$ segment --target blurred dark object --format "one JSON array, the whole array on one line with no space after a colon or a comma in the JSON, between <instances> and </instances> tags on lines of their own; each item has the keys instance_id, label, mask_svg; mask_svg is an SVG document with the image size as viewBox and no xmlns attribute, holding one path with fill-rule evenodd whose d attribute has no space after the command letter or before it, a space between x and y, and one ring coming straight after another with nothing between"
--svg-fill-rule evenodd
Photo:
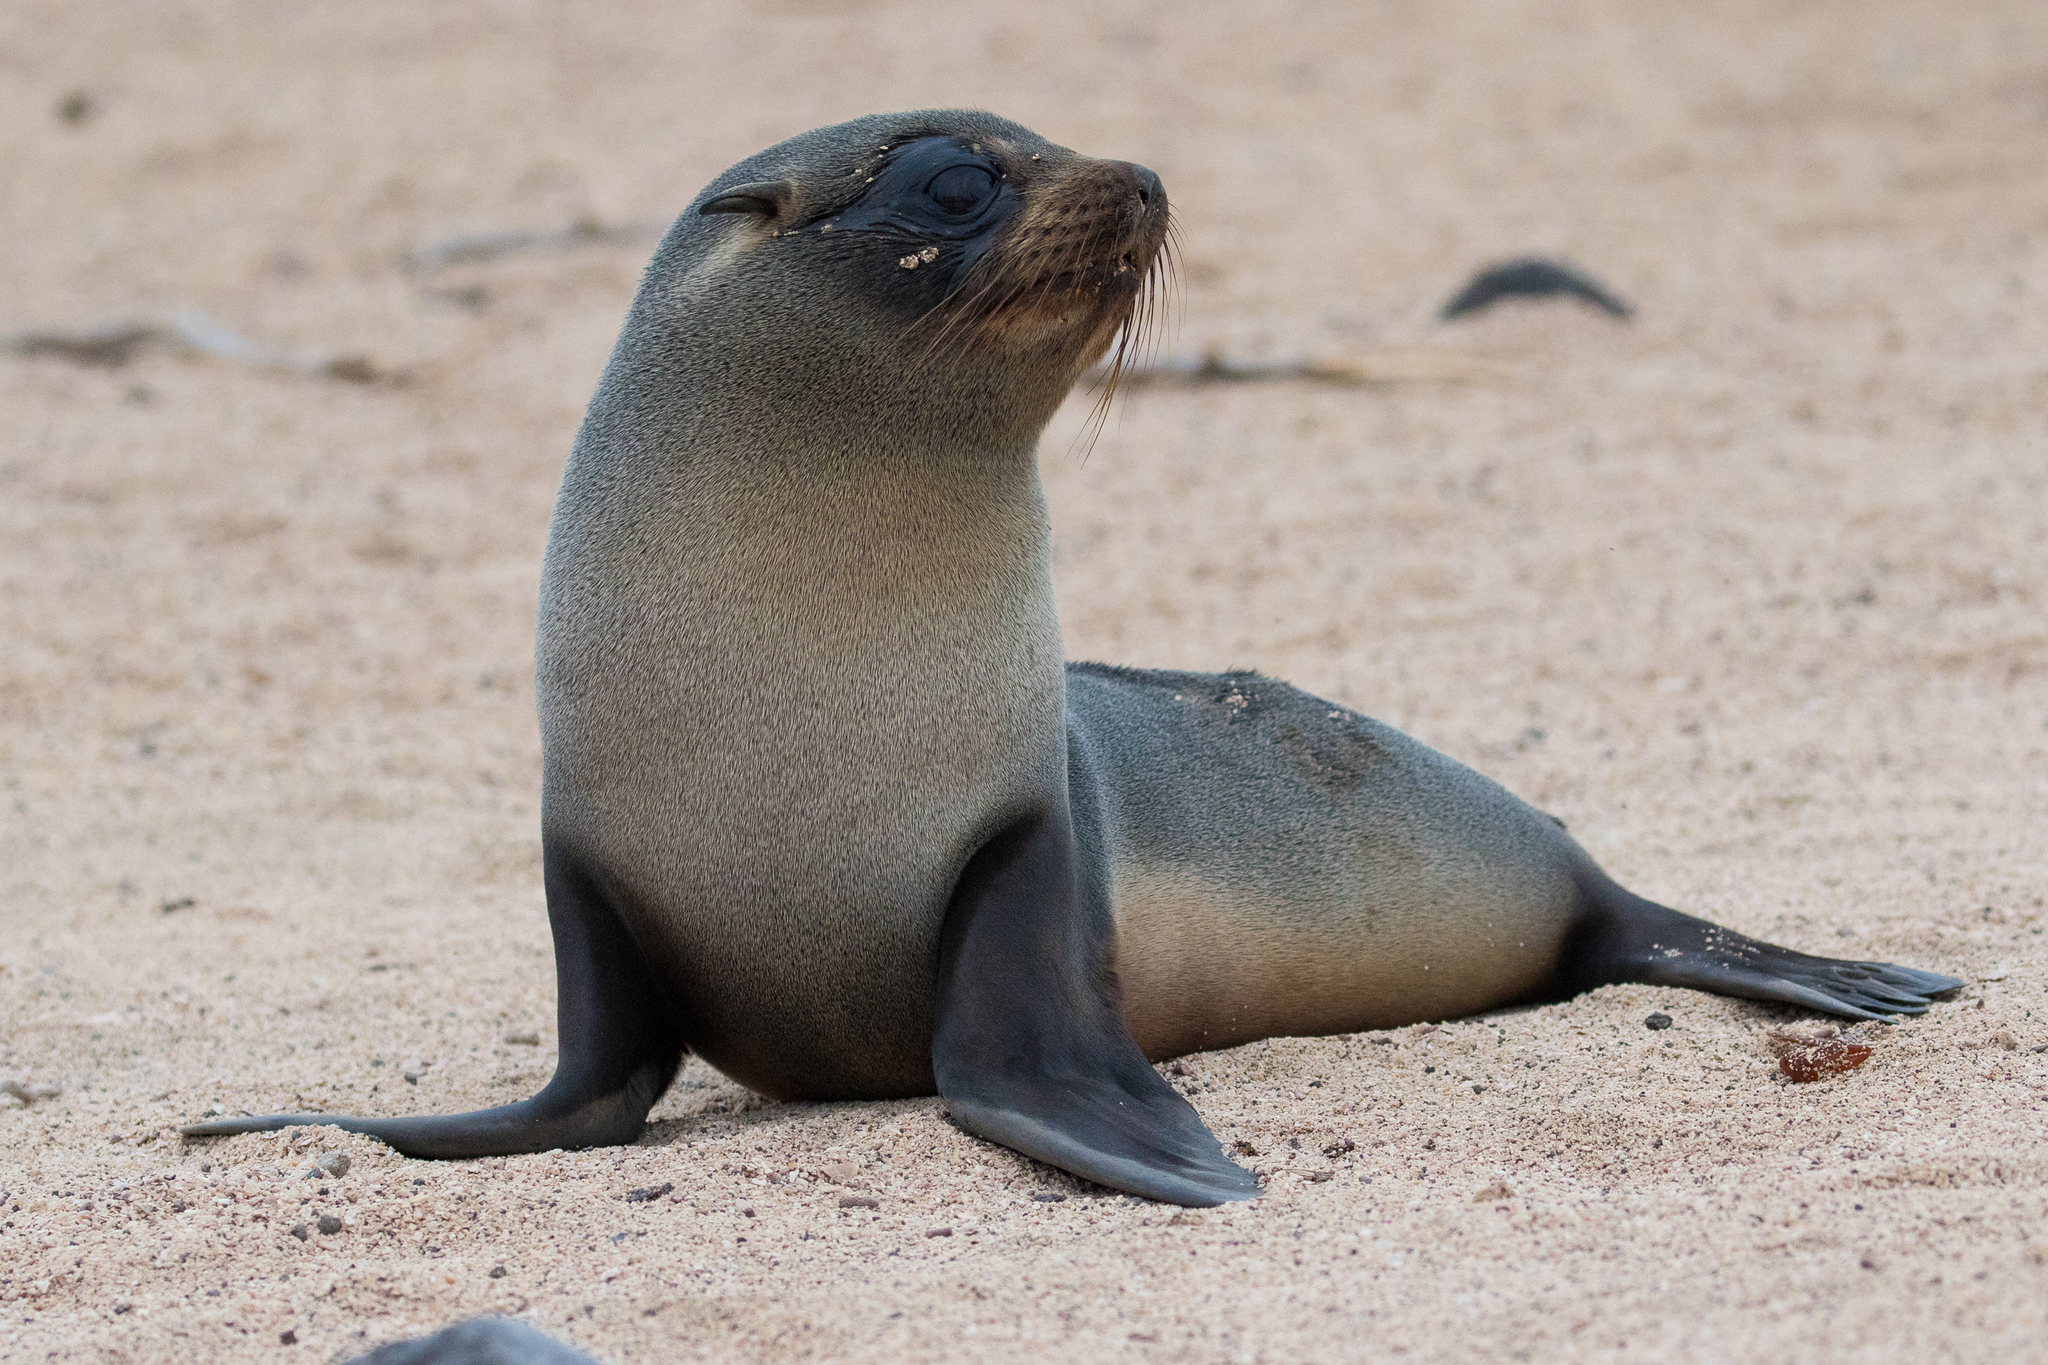
<instances>
[{"instance_id":1,"label":"blurred dark object","mask_svg":"<svg viewBox=\"0 0 2048 1365\"><path fill-rule=\"evenodd\" d=\"M1506 297L1545 297L1561 295L1580 299L1619 319L1630 319L1633 309L1590 278L1565 262L1533 257L1514 259L1491 266L1472 279L1457 295L1444 305L1439 316L1446 321L1481 310Z\"/></svg>"},{"instance_id":2,"label":"blurred dark object","mask_svg":"<svg viewBox=\"0 0 2048 1365\"><path fill-rule=\"evenodd\" d=\"M98 111L97 103L87 91L73 90L64 95L55 106L56 116L65 124L75 126L81 125L93 117Z\"/></svg>"},{"instance_id":3,"label":"blurred dark object","mask_svg":"<svg viewBox=\"0 0 2048 1365\"><path fill-rule=\"evenodd\" d=\"M515 1320L501 1317L481 1317L467 1320L426 1337L391 1343L351 1360L347 1365L597 1365L591 1358Z\"/></svg>"},{"instance_id":4,"label":"blurred dark object","mask_svg":"<svg viewBox=\"0 0 2048 1365\"><path fill-rule=\"evenodd\" d=\"M0 355L51 356L82 364L114 368L126 364L141 347L154 343L170 349L258 367L356 383L404 383L403 371L386 370L362 356L299 351L269 346L247 339L201 314L183 311L160 317L121 320L72 331L33 331L0 335Z\"/></svg>"}]
</instances>

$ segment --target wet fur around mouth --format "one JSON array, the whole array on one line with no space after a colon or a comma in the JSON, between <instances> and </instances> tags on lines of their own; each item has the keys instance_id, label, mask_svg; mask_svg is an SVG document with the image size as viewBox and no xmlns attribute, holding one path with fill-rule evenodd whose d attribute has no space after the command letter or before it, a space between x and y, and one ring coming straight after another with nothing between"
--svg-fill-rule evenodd
<instances>
[{"instance_id":1,"label":"wet fur around mouth","mask_svg":"<svg viewBox=\"0 0 2048 1365\"><path fill-rule=\"evenodd\" d=\"M1089 330L1087 364L1110 354L1109 372L1089 415L1098 430L1126 369L1156 341L1170 287L1177 276L1178 234L1162 189L1135 213L1131 211L1133 168L1118 162L1085 161L1050 182L1025 183L1023 208L943 301L918 323L930 332L933 351L955 343L998 342L1015 333L1031 334L1070 322L1076 312L1094 312Z\"/></svg>"}]
</instances>

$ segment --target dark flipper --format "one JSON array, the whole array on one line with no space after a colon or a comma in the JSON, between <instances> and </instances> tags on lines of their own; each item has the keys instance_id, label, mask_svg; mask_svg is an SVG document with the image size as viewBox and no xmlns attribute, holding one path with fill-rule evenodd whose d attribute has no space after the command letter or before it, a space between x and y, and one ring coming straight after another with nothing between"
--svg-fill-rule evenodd
<instances>
[{"instance_id":1,"label":"dark flipper","mask_svg":"<svg viewBox=\"0 0 2048 1365\"><path fill-rule=\"evenodd\" d=\"M1080 886L1068 814L1063 805L997 836L974 857L956 891L942 935L933 1064L939 1088L955 1121L970 1131L1095 1182L1153 1199L1198 1207L1256 1197L1260 1191L1254 1177L1226 1157L1191 1105L1147 1064L1123 1022L1112 960L1114 930L1107 906Z\"/></svg>"},{"instance_id":2,"label":"dark flipper","mask_svg":"<svg viewBox=\"0 0 2048 1365\"><path fill-rule=\"evenodd\" d=\"M185 1136L219 1136L311 1125L329 1125L376 1137L408 1157L463 1158L631 1143L642 1131L647 1113L672 1081L683 1053L674 1025L637 951L602 891L570 858L550 848L546 860L546 889L557 968L560 1053L555 1075L536 1097L496 1108L446 1116L366 1118L317 1114L221 1119L182 1126Z\"/></svg>"},{"instance_id":3,"label":"dark flipper","mask_svg":"<svg viewBox=\"0 0 2048 1365\"><path fill-rule=\"evenodd\" d=\"M1924 1013L1931 998L1962 987L1957 978L1883 963L1846 961L1811 956L1749 938L1629 893L1595 870L1585 877L1586 913L1561 952L1560 983L1568 996L1600 985L1626 982L1687 987L1724 995L1799 1005L1826 1013L1861 1019Z\"/></svg>"}]
</instances>

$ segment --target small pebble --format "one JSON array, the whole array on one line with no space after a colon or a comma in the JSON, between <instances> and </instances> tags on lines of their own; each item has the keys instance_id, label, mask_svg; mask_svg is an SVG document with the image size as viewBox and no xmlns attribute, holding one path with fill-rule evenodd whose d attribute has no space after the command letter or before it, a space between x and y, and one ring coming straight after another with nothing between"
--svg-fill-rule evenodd
<instances>
[{"instance_id":1,"label":"small pebble","mask_svg":"<svg viewBox=\"0 0 2048 1365\"><path fill-rule=\"evenodd\" d=\"M294 1329L288 1329L279 1334L280 1345L292 1345L297 1344L298 1340L296 1333Z\"/></svg>"},{"instance_id":2,"label":"small pebble","mask_svg":"<svg viewBox=\"0 0 2048 1365\"><path fill-rule=\"evenodd\" d=\"M309 1236L309 1230L306 1224L301 1223L294 1226L290 1229L290 1235L299 1240L306 1241Z\"/></svg>"},{"instance_id":3,"label":"small pebble","mask_svg":"<svg viewBox=\"0 0 2048 1365\"><path fill-rule=\"evenodd\" d=\"M1662 1030L1669 1029L1673 1024L1673 1019L1668 1015L1661 1012L1654 1012L1645 1018L1644 1023L1645 1027L1651 1030Z\"/></svg>"},{"instance_id":4,"label":"small pebble","mask_svg":"<svg viewBox=\"0 0 2048 1365\"><path fill-rule=\"evenodd\" d=\"M1232 1147L1237 1154L1249 1157L1255 1157L1260 1155L1259 1150L1247 1140L1239 1139L1233 1142Z\"/></svg>"},{"instance_id":5,"label":"small pebble","mask_svg":"<svg viewBox=\"0 0 2048 1365\"><path fill-rule=\"evenodd\" d=\"M929 1229L924 1236L928 1238L939 1238L943 1237L950 1238L953 1234L953 1229L949 1226L940 1226Z\"/></svg>"},{"instance_id":6,"label":"small pebble","mask_svg":"<svg viewBox=\"0 0 2048 1365\"><path fill-rule=\"evenodd\" d=\"M1046 1203L1052 1203L1065 1202L1067 1197L1063 1194L1048 1192L1043 1192L1032 1195L1033 1202Z\"/></svg>"},{"instance_id":7,"label":"small pebble","mask_svg":"<svg viewBox=\"0 0 2048 1365\"><path fill-rule=\"evenodd\" d=\"M343 1221L338 1217L331 1214L322 1214L317 1221L317 1230L324 1235L333 1235L343 1230Z\"/></svg>"},{"instance_id":8,"label":"small pebble","mask_svg":"<svg viewBox=\"0 0 2048 1365\"><path fill-rule=\"evenodd\" d=\"M1844 1073L1862 1065L1871 1056L1871 1049L1863 1044L1837 1040L1824 1040L1807 1047L1787 1052L1778 1059L1779 1070L1789 1080L1796 1083L1807 1083Z\"/></svg>"},{"instance_id":9,"label":"small pebble","mask_svg":"<svg viewBox=\"0 0 2048 1365\"><path fill-rule=\"evenodd\" d=\"M318 1158L317 1169L338 1178L345 1176L351 1166L351 1159L346 1153L336 1150L324 1153Z\"/></svg>"},{"instance_id":10,"label":"small pebble","mask_svg":"<svg viewBox=\"0 0 2048 1365\"><path fill-rule=\"evenodd\" d=\"M506 1044L524 1046L538 1046L540 1040L537 1030L516 1030L506 1032L503 1036L503 1040Z\"/></svg>"},{"instance_id":11,"label":"small pebble","mask_svg":"<svg viewBox=\"0 0 2048 1365\"><path fill-rule=\"evenodd\" d=\"M860 1195L842 1195L838 1200L838 1206L843 1209L858 1208L879 1209L879 1202L876 1198Z\"/></svg>"},{"instance_id":12,"label":"small pebble","mask_svg":"<svg viewBox=\"0 0 2048 1365\"><path fill-rule=\"evenodd\" d=\"M505 1277L508 1273L506 1267L502 1265L497 1265L489 1272L488 1277L494 1279L500 1279Z\"/></svg>"},{"instance_id":13,"label":"small pebble","mask_svg":"<svg viewBox=\"0 0 2048 1365\"><path fill-rule=\"evenodd\" d=\"M91 118L97 109L97 103L91 94L82 90L73 90L64 95L56 105L56 116L65 124L75 126L83 124Z\"/></svg>"},{"instance_id":14,"label":"small pebble","mask_svg":"<svg viewBox=\"0 0 2048 1365\"><path fill-rule=\"evenodd\" d=\"M634 1203L654 1201L672 1192L674 1188L672 1182L666 1182L657 1187L647 1187L634 1189L625 1196L625 1201Z\"/></svg>"}]
</instances>

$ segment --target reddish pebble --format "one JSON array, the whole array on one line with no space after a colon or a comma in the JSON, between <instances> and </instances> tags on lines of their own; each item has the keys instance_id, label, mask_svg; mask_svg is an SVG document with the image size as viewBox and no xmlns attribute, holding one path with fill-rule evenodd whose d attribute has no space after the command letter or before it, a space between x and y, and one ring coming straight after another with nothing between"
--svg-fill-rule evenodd
<instances>
[{"instance_id":1,"label":"reddish pebble","mask_svg":"<svg viewBox=\"0 0 2048 1365\"><path fill-rule=\"evenodd\" d=\"M1817 1081L1824 1078L1845 1073L1863 1064L1871 1056L1871 1048L1862 1044L1837 1040L1823 1040L1785 1052L1779 1059L1779 1069L1788 1080L1800 1083Z\"/></svg>"}]
</instances>

